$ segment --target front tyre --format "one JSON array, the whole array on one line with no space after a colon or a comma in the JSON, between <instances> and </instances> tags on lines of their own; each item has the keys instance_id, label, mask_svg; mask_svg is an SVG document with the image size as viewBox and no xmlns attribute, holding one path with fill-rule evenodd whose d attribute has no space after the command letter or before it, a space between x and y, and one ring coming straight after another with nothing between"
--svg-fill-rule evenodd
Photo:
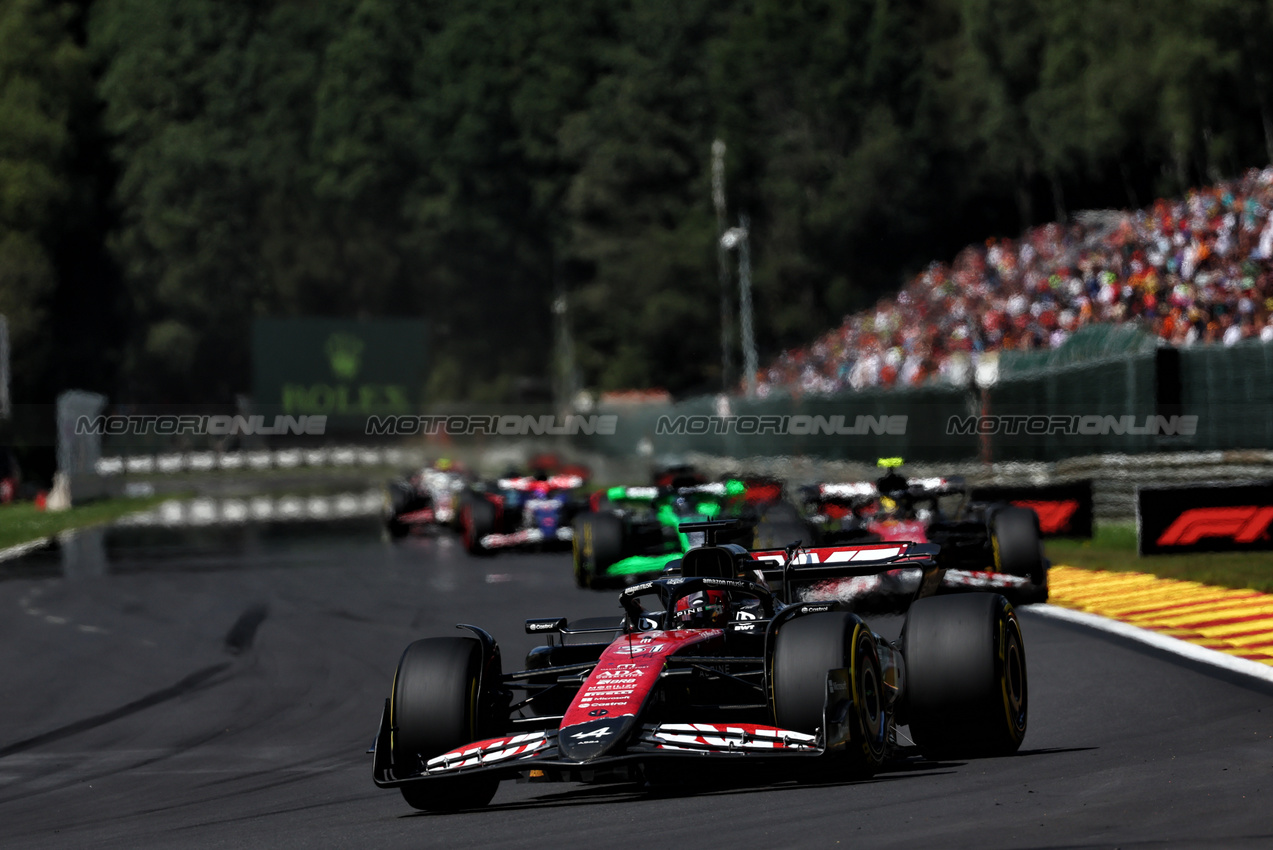
<instances>
[{"instance_id":1,"label":"front tyre","mask_svg":"<svg viewBox=\"0 0 1273 850\"><path fill-rule=\"evenodd\" d=\"M572 545L575 582L579 588L598 588L604 584L604 570L624 557L624 524L621 518L611 513L601 512L588 512L576 517L572 526Z\"/></svg>"},{"instance_id":2,"label":"front tyre","mask_svg":"<svg viewBox=\"0 0 1273 850\"><path fill-rule=\"evenodd\" d=\"M420 640L409 645L401 658L395 675L390 705L391 748L395 769L403 773L421 771L429 759L482 737L479 684L482 662L480 645L474 639L445 637ZM480 775L423 781L400 786L404 799L413 808L427 811L448 812L485 806L495 794L499 780L495 776Z\"/></svg>"},{"instance_id":3,"label":"front tyre","mask_svg":"<svg viewBox=\"0 0 1273 850\"><path fill-rule=\"evenodd\" d=\"M910 607L904 631L904 655L906 664L907 712L911 736L924 755L931 758L1004 756L1017 752L1025 735L1028 716L1028 688L1024 644L1017 616L1011 604L1000 594L975 593L919 599Z\"/></svg>"},{"instance_id":4,"label":"front tyre","mask_svg":"<svg viewBox=\"0 0 1273 850\"><path fill-rule=\"evenodd\" d=\"M771 670L772 701L776 726L811 734L824 724L828 670L848 668L852 690L852 730L846 753L850 776L868 777L881 767L886 753L892 719L888 705L874 636L860 617L846 612L832 612L795 618L782 626L777 634Z\"/></svg>"}]
</instances>

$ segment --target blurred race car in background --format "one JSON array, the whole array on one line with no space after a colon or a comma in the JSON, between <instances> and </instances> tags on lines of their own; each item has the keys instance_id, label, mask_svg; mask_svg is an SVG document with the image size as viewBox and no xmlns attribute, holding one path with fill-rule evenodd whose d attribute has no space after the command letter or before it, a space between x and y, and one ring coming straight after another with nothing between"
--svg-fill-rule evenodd
<instances>
[{"instance_id":1,"label":"blurred race car in background","mask_svg":"<svg viewBox=\"0 0 1273 850\"><path fill-rule=\"evenodd\" d=\"M1020 603L1046 601L1048 593L1046 559L1037 515L1032 510L1001 502L976 502L969 500L967 486L961 477L906 478L896 471L901 459L881 459L880 464L888 471L875 482L823 483L801 488L799 494L805 520L819 545L888 541L930 542L941 545L941 561L946 570L942 586L950 590L965 588L999 591Z\"/></svg>"},{"instance_id":2,"label":"blurred race car in background","mask_svg":"<svg viewBox=\"0 0 1273 850\"><path fill-rule=\"evenodd\" d=\"M653 485L663 489L675 489L683 487L688 487L710 483L709 477L692 464L675 462L668 462L655 469L651 477Z\"/></svg>"},{"instance_id":3,"label":"blurred race car in background","mask_svg":"<svg viewBox=\"0 0 1273 850\"><path fill-rule=\"evenodd\" d=\"M472 485L462 496L459 520L461 534L466 550L472 554L488 553L494 550L521 547L550 548L569 545L573 536L571 523L577 513L586 508L586 502L577 492L585 483L585 477L576 473L548 475L542 474L514 476Z\"/></svg>"},{"instance_id":4,"label":"blurred race car in background","mask_svg":"<svg viewBox=\"0 0 1273 850\"><path fill-rule=\"evenodd\" d=\"M458 495L467 487L467 476L457 465L444 458L429 466L389 482L385 494L385 524L390 535L395 538L407 536L413 529L434 530L444 527L458 528Z\"/></svg>"},{"instance_id":5,"label":"blurred race car in background","mask_svg":"<svg viewBox=\"0 0 1273 850\"><path fill-rule=\"evenodd\" d=\"M757 476L728 477L718 482L686 483L688 475L665 476L665 486L618 486L592 494L589 511L578 515L574 522L573 566L578 587L597 588L621 586L659 574L667 563L703 542L701 537L680 530L681 523L731 519L743 521L732 542L752 546L756 539L756 529L769 505L783 500L785 488L779 479Z\"/></svg>"},{"instance_id":6,"label":"blurred race car in background","mask_svg":"<svg viewBox=\"0 0 1273 850\"><path fill-rule=\"evenodd\" d=\"M626 588L620 596L623 619L571 625L564 616L525 620L526 633L546 635L548 644L531 649L523 671L505 674L496 640L480 627L464 625L470 636L425 638L409 645L400 658L373 747L373 781L380 788L397 788L411 808L442 812L486 806L503 778L582 782L688 781L708 771L765 782L797 778L837 781L870 776L900 750L894 728L905 724L918 750L930 760L1012 755L1022 743L1029 715L1025 647L1015 612L1003 595L983 593L931 598L941 572L934 545L872 543L753 552L715 539L741 531L739 522L682 525L679 532L707 535L706 545L691 550L664 576ZM838 602L792 602L798 585L908 568L921 574L899 641L887 640Z\"/></svg>"}]
</instances>

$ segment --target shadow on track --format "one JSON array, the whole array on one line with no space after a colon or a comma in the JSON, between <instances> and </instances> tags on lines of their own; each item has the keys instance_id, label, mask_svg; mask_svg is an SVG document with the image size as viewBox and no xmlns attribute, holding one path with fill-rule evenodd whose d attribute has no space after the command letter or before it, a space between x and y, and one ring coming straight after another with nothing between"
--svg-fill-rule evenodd
<instances>
[{"instance_id":1,"label":"shadow on track","mask_svg":"<svg viewBox=\"0 0 1273 850\"><path fill-rule=\"evenodd\" d=\"M600 804L703 797L728 797L752 794L854 786L900 781L918 777L950 774L955 772L939 768L957 767L962 763L929 763L925 766L903 771L905 775L880 774L868 779L847 779L839 780L816 777L806 780L785 779L775 782L731 782L724 780L679 784L620 783L591 787L585 786L545 794L528 800L504 804L496 803L482 808L462 810L466 814L495 813L529 810L548 810ZM402 814L402 818L442 816L447 814L416 811Z\"/></svg>"},{"instance_id":2,"label":"shadow on track","mask_svg":"<svg viewBox=\"0 0 1273 850\"><path fill-rule=\"evenodd\" d=\"M497 803L480 808L462 810L466 814L492 813L543 809L547 810L599 804L716 796L736 796L759 793L857 786L903 781L914 778L956 774L957 769L968 765L967 761L931 761L923 758L917 754L905 757L887 766L873 777L865 779L839 779L815 775L797 778L786 777L766 782L706 778L699 782L671 783L648 783L636 782L577 787L541 795L528 800L504 804ZM1006 758L1032 757L1095 750L1100 747L1071 747L1024 750ZM403 818L447 816L443 813L413 811L398 816Z\"/></svg>"}]
</instances>

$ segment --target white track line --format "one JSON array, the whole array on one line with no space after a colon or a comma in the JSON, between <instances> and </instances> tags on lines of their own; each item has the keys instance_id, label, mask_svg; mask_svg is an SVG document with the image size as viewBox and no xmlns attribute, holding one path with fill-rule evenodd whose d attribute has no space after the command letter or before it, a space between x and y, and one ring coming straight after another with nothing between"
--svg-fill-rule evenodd
<instances>
[{"instance_id":1,"label":"white track line","mask_svg":"<svg viewBox=\"0 0 1273 850\"><path fill-rule=\"evenodd\" d=\"M1231 655L1095 614L1068 609L1048 604L1027 605L1024 611L1093 628L1146 644L1188 659L1273 683L1273 666Z\"/></svg>"},{"instance_id":2,"label":"white track line","mask_svg":"<svg viewBox=\"0 0 1273 850\"><path fill-rule=\"evenodd\" d=\"M51 538L45 537L39 539L20 544L4 549L0 550L0 561L3 561L23 556L28 553L42 548L50 544Z\"/></svg>"}]
</instances>

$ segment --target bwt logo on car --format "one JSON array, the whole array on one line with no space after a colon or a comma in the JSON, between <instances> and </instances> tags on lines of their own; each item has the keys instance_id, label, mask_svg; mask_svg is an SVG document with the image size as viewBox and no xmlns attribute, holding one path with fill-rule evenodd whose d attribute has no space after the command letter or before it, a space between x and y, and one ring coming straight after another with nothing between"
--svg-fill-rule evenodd
<instances>
[{"instance_id":1,"label":"bwt logo on car","mask_svg":"<svg viewBox=\"0 0 1273 850\"><path fill-rule=\"evenodd\" d=\"M803 415L739 415L735 416L689 415L671 416L662 414L656 422L655 435L677 435L734 434L746 436L771 434L781 436L864 436L869 434L903 436L906 432L908 417L904 415L881 416L859 415L853 418L842 415L823 416Z\"/></svg>"},{"instance_id":2,"label":"bwt logo on car","mask_svg":"<svg viewBox=\"0 0 1273 850\"><path fill-rule=\"evenodd\" d=\"M617 414L599 415L569 415L559 418L552 415L404 415L372 416L368 418L365 433L374 436L396 435L443 434L454 436L496 435L500 436L585 435L614 436L617 425Z\"/></svg>"},{"instance_id":3,"label":"bwt logo on car","mask_svg":"<svg viewBox=\"0 0 1273 850\"><path fill-rule=\"evenodd\" d=\"M953 416L948 419L946 433L950 435L1018 435L1041 436L1058 434L1068 436L1150 435L1175 436L1192 436L1196 434L1198 421L1197 415L1172 416L1148 415L1139 422L1134 415L988 415L963 417Z\"/></svg>"},{"instance_id":4,"label":"bwt logo on car","mask_svg":"<svg viewBox=\"0 0 1273 850\"><path fill-rule=\"evenodd\" d=\"M275 416L268 426L264 416L218 415L103 415L95 417L79 416L75 424L75 435L143 436L148 435L208 435L217 436L240 435L304 435L319 436L324 435L328 417L323 415Z\"/></svg>"}]
</instances>

